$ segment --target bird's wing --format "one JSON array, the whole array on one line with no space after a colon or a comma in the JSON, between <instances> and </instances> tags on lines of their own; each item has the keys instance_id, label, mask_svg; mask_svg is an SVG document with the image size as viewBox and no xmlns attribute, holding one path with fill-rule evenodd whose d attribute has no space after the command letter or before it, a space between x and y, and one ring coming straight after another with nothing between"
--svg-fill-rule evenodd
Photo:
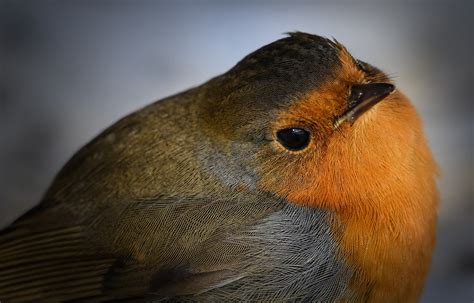
<instances>
[{"instance_id":1,"label":"bird's wing","mask_svg":"<svg viewBox=\"0 0 474 303\"><path fill-rule=\"evenodd\" d=\"M98 256L88 246L84 229L80 226L72 226L46 230L35 231L33 226L28 227L10 228L4 231L0 237L0 300L8 302L17 302L50 301L55 302L78 298L94 297L102 294L101 288L107 274L114 265L116 258L112 256Z\"/></svg>"},{"instance_id":2,"label":"bird's wing","mask_svg":"<svg viewBox=\"0 0 474 303\"><path fill-rule=\"evenodd\" d=\"M242 207L243 203L229 203L225 201L188 200L164 201L150 199L131 203L118 213L106 208L96 219L90 222L77 224L73 218L66 224L57 222L68 222L60 216L67 215L58 208L40 207L21 218L10 227L0 233L0 301L5 302L37 301L58 302L74 300L101 301L151 297L162 298L202 293L240 279L246 272L236 270L232 263L243 248L226 240L227 235L236 231L243 225L251 225L274 209L263 203Z\"/></svg>"}]
</instances>

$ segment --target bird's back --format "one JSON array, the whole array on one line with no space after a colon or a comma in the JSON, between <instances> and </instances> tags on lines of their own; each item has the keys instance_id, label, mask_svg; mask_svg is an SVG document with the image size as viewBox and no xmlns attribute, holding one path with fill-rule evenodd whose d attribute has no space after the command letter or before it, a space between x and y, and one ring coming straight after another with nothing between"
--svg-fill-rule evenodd
<instances>
[{"instance_id":1,"label":"bird's back","mask_svg":"<svg viewBox=\"0 0 474 303\"><path fill-rule=\"evenodd\" d=\"M351 272L337 257L337 248L332 234L330 213L316 208L296 206L266 193L226 187L211 174L196 174L199 156L194 142L185 142L191 138L179 135L192 122L193 100L200 91L191 91L148 107L120 121L100 135L75 155L60 173L40 204L0 234L0 298L5 302L39 301L49 302L79 300L96 301L121 300L241 301L331 301L343 295ZM136 146L141 148L139 153L133 151Z\"/></svg>"}]
</instances>

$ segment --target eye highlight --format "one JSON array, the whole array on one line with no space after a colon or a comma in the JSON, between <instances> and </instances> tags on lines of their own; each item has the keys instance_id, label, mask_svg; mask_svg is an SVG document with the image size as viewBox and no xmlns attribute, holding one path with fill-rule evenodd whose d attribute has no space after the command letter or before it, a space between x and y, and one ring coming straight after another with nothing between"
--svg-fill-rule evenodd
<instances>
[{"instance_id":1,"label":"eye highlight","mask_svg":"<svg viewBox=\"0 0 474 303\"><path fill-rule=\"evenodd\" d=\"M307 130L300 128L288 128L277 131L277 138L280 144L284 146L287 150L296 151L301 150L308 146L310 138L310 134Z\"/></svg>"}]
</instances>

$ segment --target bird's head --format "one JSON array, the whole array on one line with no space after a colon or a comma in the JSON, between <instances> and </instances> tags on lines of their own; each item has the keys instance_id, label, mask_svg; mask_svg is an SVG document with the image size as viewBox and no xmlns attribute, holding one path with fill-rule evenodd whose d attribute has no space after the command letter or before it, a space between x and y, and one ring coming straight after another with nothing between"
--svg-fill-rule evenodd
<instances>
[{"instance_id":1,"label":"bird's head","mask_svg":"<svg viewBox=\"0 0 474 303\"><path fill-rule=\"evenodd\" d=\"M351 56L347 49L338 42L317 36L301 33L294 33L287 37L268 45L247 56L225 75L211 81L207 102L202 111L204 129L210 134L218 151L224 157L216 157L227 163L227 170L221 171L225 165L219 165L223 179L231 180L232 185L252 187L274 193L292 202L336 210L349 207L360 208L369 203L375 204L384 196L399 191L401 187L409 188L417 183L416 178L424 172L427 181L433 178L435 168L424 140L418 115L407 99L398 91L387 76L380 70Z\"/></svg>"}]
</instances>

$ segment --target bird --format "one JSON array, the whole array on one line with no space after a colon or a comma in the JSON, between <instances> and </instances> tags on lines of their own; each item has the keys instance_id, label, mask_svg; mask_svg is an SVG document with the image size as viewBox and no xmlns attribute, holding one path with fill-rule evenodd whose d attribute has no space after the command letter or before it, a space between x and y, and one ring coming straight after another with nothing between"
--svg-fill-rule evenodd
<instances>
[{"instance_id":1,"label":"bird","mask_svg":"<svg viewBox=\"0 0 474 303\"><path fill-rule=\"evenodd\" d=\"M77 152L58 173L38 204L0 232L0 302L416 302L420 297L430 266L436 234L438 195L436 183L438 169L424 134L421 118L408 98L396 88L393 79L379 69L352 56L346 47L336 40L301 32L294 32L249 54L228 71L198 86L148 105L113 124Z\"/></svg>"}]
</instances>

